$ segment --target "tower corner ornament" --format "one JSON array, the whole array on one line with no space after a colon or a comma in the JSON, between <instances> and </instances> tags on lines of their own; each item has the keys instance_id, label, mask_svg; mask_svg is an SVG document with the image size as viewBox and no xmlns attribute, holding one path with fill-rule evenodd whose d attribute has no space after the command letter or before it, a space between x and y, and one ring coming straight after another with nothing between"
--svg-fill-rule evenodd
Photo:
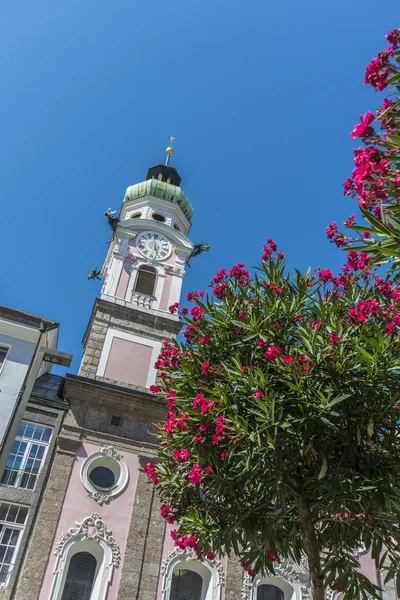
<instances>
[{"instance_id":1,"label":"tower corner ornament","mask_svg":"<svg viewBox=\"0 0 400 600\"><path fill-rule=\"evenodd\" d=\"M55 547L54 552L56 556L60 554L68 541L74 538L78 538L83 540L88 539L92 539L99 543L102 542L109 546L112 554L112 564L116 567L118 567L120 563L120 549L118 544L112 534L112 530L107 528L100 514L96 513L93 513L80 522L76 521L75 526L69 529L61 535ZM92 530L90 533L88 529Z\"/></svg>"}]
</instances>

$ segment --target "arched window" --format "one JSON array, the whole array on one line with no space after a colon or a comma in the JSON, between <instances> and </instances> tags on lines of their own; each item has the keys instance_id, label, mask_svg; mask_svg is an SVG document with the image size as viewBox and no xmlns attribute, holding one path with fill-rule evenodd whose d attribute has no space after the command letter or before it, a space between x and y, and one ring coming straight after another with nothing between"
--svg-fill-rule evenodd
<instances>
[{"instance_id":1,"label":"arched window","mask_svg":"<svg viewBox=\"0 0 400 600\"><path fill-rule=\"evenodd\" d=\"M279 588L273 585L267 584L263 584L258 586L257 593L257 600L284 600L284 595L283 591Z\"/></svg>"},{"instance_id":2,"label":"arched window","mask_svg":"<svg viewBox=\"0 0 400 600\"><path fill-rule=\"evenodd\" d=\"M134 291L147 295L154 296L156 280L157 276L157 271L153 267L146 265L142 265L138 270L138 271L134 288Z\"/></svg>"},{"instance_id":3,"label":"arched window","mask_svg":"<svg viewBox=\"0 0 400 600\"><path fill-rule=\"evenodd\" d=\"M62 595L61 600L90 600L96 570L97 562L94 556L88 552L78 552L71 557Z\"/></svg>"},{"instance_id":4,"label":"arched window","mask_svg":"<svg viewBox=\"0 0 400 600\"><path fill-rule=\"evenodd\" d=\"M201 600L202 596L203 578L197 573L191 570L181 569L175 569L172 576L170 600Z\"/></svg>"}]
</instances>

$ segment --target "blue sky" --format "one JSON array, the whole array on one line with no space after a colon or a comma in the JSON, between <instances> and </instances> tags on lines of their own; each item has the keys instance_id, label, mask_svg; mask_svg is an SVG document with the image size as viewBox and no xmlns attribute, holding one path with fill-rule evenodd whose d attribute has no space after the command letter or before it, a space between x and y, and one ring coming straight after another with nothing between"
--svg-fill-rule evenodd
<instances>
[{"instance_id":1,"label":"blue sky","mask_svg":"<svg viewBox=\"0 0 400 600\"><path fill-rule=\"evenodd\" d=\"M59 349L74 353L73 371L78 369L82 339L100 284L85 279L94 265L101 266L111 234L102 214L107 207L119 208L126 187L145 178L147 168L163 161L169 134L178 138L172 163L182 175L182 187L195 209L191 239L210 243L211 251L195 260L185 277L184 292L205 287L216 270L240 261L252 266L258 261L263 240L272 236L287 255L289 267L341 267L343 255L326 241L324 230L329 221L341 222L354 211L354 202L342 196L342 183L351 171L353 140L348 136L360 113L377 108L381 96L363 86L364 67L384 45L385 31L399 25L399 0L377 4L375 0L240 1L110 0L22 0L2 3L0 26L1 120L0 175L2 269L0 303L61 322Z\"/></svg>"}]
</instances>

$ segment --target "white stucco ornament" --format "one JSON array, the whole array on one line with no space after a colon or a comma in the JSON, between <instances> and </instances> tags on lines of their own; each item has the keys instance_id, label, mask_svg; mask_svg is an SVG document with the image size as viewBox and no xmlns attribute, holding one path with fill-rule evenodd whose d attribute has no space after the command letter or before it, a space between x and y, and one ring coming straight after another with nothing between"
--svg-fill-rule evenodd
<instances>
[{"instance_id":1,"label":"white stucco ornament","mask_svg":"<svg viewBox=\"0 0 400 600\"><path fill-rule=\"evenodd\" d=\"M97 513L93 513L80 522L78 520L73 527L68 530L61 535L55 547L54 554L57 555L61 553L66 543L72 538L79 538L80 540L84 540L90 538L98 542L102 541L108 546L110 547L112 554L112 564L117 567L120 565L120 551L119 546L112 535L112 530L107 528L101 516Z\"/></svg>"},{"instance_id":2,"label":"white stucco ornament","mask_svg":"<svg viewBox=\"0 0 400 600\"><path fill-rule=\"evenodd\" d=\"M99 504L107 503L112 499L122 493L128 484L129 476L128 468L121 454L113 446L107 446L100 449L86 458L82 465L80 473L81 482L88 492L88 496L94 500ZM95 483L91 477L91 473L98 467L103 467L111 472L114 477L114 483L109 488L101 487Z\"/></svg>"}]
</instances>

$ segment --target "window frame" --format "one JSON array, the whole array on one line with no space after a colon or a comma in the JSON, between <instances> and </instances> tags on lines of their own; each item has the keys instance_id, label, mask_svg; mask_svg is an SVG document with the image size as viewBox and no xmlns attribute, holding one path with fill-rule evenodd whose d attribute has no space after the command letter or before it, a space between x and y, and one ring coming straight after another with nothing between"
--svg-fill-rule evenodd
<instances>
[{"instance_id":1,"label":"window frame","mask_svg":"<svg viewBox=\"0 0 400 600\"><path fill-rule=\"evenodd\" d=\"M19 531L18 537L10 563L8 563L9 568L6 579L2 582L0 580L0 589L6 588L8 584L14 568L21 543L25 530L29 515L29 511L30 507L20 503L0 501L0 505L5 504L9 506L14 506L27 508L25 519L23 523L19 523L3 520L5 519L0 519L0 545L2 545L3 531L6 529ZM1 566L7 564L2 560L0 563ZM10 546L6 547L10 549Z\"/></svg>"},{"instance_id":2,"label":"window frame","mask_svg":"<svg viewBox=\"0 0 400 600\"><path fill-rule=\"evenodd\" d=\"M156 298L155 294L157 289L158 277L158 270L153 266L146 263L140 265L137 269L136 275L133 286L132 293L136 294L150 298ZM154 278L152 294L149 294L142 291L136 289L139 278L141 272L146 272L147 269L147 273L154 273Z\"/></svg>"},{"instance_id":3,"label":"window frame","mask_svg":"<svg viewBox=\"0 0 400 600\"><path fill-rule=\"evenodd\" d=\"M26 445L21 461L21 465L19 469L9 468L7 466L8 461L12 452L12 448L7 459L6 467L0 477L2 478L7 469L11 473L16 471L17 475L14 483L1 482L0 487L6 487L24 490L33 491L35 490L46 460L48 451L54 432L54 428L46 425L25 420L21 420L21 425L26 423L26 424L40 427L51 430L51 434L48 441L38 440L21 435L18 432L14 440L13 447L16 442L25 443ZM26 465L30 457L31 448L35 444L44 448L43 456L39 459L34 460L40 460L40 465L37 473L30 472L26 469ZM28 475L28 483L31 476L35 476L36 478L33 487L21 486L21 482L24 475Z\"/></svg>"},{"instance_id":4,"label":"window frame","mask_svg":"<svg viewBox=\"0 0 400 600\"><path fill-rule=\"evenodd\" d=\"M0 376L2 372L4 368L4 367L7 362L12 346L11 345L6 343L0 342L0 351L2 348L7 349L3 362L0 365Z\"/></svg>"}]
</instances>

